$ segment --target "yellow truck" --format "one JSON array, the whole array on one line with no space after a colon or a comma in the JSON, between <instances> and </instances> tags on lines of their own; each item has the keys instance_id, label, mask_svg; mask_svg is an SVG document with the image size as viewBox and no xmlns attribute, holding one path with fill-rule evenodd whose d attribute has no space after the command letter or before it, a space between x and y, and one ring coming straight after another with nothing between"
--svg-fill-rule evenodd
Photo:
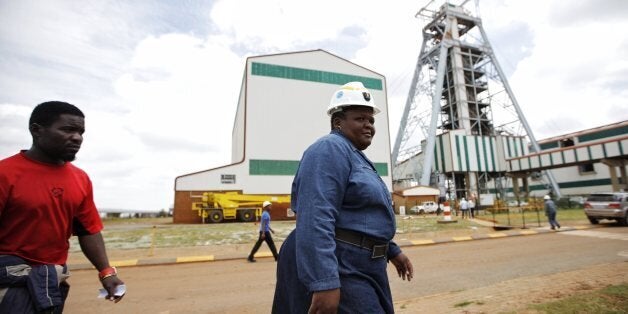
<instances>
[{"instance_id":1,"label":"yellow truck","mask_svg":"<svg viewBox=\"0 0 628 314\"><path fill-rule=\"evenodd\" d=\"M232 220L237 219L241 221L248 222L254 221L261 216L262 210L262 203L265 201L270 201L274 203L290 203L290 196L253 195L247 194L243 194L236 192L204 192L201 198L201 202L192 202L192 210L197 210L204 224L207 218L211 223L218 223L224 220Z\"/></svg>"}]
</instances>

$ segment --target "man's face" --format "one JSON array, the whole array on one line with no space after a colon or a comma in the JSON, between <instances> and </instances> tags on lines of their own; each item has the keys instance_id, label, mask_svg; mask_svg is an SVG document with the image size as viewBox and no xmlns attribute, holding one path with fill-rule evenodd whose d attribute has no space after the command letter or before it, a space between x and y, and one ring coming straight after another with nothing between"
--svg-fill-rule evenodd
<instances>
[{"instance_id":1,"label":"man's face","mask_svg":"<svg viewBox=\"0 0 628 314\"><path fill-rule=\"evenodd\" d=\"M82 136L85 130L84 121L83 117L67 114L63 114L53 123L47 127L38 125L32 128L35 136L35 144L39 150L52 160L65 162L74 160L76 155L80 149L83 140Z\"/></svg>"},{"instance_id":2,"label":"man's face","mask_svg":"<svg viewBox=\"0 0 628 314\"><path fill-rule=\"evenodd\" d=\"M363 150L369 147L375 134L374 122L375 122L373 110L371 107L356 106L345 111L345 119L341 120L340 121L341 132L348 138L357 149Z\"/></svg>"}]
</instances>

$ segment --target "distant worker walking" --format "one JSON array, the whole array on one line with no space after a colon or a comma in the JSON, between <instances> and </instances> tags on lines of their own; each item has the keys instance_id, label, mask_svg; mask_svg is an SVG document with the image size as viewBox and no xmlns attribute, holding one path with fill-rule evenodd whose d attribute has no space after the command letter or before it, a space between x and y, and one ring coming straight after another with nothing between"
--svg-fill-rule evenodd
<instances>
[{"instance_id":1,"label":"distant worker walking","mask_svg":"<svg viewBox=\"0 0 628 314\"><path fill-rule=\"evenodd\" d=\"M560 229L560 225L556 220L556 213L557 213L555 204L549 195L545 195L544 197L545 203L545 207L544 205L546 216L547 216L552 230L556 228Z\"/></svg>"},{"instance_id":2,"label":"distant worker walking","mask_svg":"<svg viewBox=\"0 0 628 314\"><path fill-rule=\"evenodd\" d=\"M461 217L462 219L469 218L468 209L469 211L469 205L465 198L462 198L459 204L460 209L461 213Z\"/></svg>"},{"instance_id":3,"label":"distant worker walking","mask_svg":"<svg viewBox=\"0 0 628 314\"><path fill-rule=\"evenodd\" d=\"M260 247L263 241L265 241L269 247L276 261L278 257L277 251L270 232L275 233L273 229L270 226L270 220L271 220L269 211L271 210L272 203L268 201L263 201L263 212L261 218L261 222L260 226L259 237L250 254L247 260L250 262L256 262L254 256Z\"/></svg>"}]
</instances>

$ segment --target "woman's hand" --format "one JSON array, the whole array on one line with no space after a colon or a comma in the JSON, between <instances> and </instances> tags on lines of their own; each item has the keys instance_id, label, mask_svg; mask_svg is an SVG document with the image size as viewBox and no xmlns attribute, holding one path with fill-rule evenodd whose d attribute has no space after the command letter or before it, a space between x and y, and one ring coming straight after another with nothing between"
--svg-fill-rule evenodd
<instances>
[{"instance_id":1,"label":"woman's hand","mask_svg":"<svg viewBox=\"0 0 628 314\"><path fill-rule=\"evenodd\" d=\"M407 256L403 253L401 253L397 255L397 256L390 260L392 262L396 269L398 273L399 277L400 277L404 280L406 280L406 277L409 282L413 277L413 267L411 262Z\"/></svg>"},{"instance_id":2,"label":"woman's hand","mask_svg":"<svg viewBox=\"0 0 628 314\"><path fill-rule=\"evenodd\" d=\"M338 287L337 289L318 291L313 293L311 305L308 314L318 314L337 313L340 299L340 290Z\"/></svg>"}]
</instances>

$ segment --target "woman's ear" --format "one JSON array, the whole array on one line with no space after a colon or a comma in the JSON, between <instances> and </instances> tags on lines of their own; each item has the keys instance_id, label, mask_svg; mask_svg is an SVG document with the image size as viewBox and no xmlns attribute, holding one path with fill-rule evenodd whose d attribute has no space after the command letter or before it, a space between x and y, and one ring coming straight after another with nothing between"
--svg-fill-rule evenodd
<instances>
[{"instance_id":1,"label":"woman's ear","mask_svg":"<svg viewBox=\"0 0 628 314\"><path fill-rule=\"evenodd\" d=\"M336 129L340 129L341 127L341 121L343 120L338 117L335 117L332 122L333 128Z\"/></svg>"}]
</instances>

